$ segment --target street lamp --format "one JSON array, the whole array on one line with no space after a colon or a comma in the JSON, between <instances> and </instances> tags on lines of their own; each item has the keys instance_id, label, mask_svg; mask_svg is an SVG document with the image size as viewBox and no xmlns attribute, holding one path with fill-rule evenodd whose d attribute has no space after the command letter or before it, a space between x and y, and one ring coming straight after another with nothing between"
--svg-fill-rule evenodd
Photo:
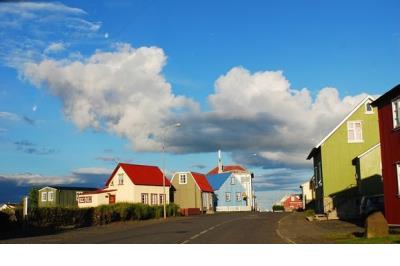
<instances>
[{"instance_id":1,"label":"street lamp","mask_svg":"<svg viewBox=\"0 0 400 266\"><path fill-rule=\"evenodd\" d=\"M180 127L181 125L181 123L177 123L170 125L163 128L162 137L162 155L163 181L163 218L166 219L166 198L165 177L165 155L165 134L167 130L168 129L172 127Z\"/></svg>"}]
</instances>

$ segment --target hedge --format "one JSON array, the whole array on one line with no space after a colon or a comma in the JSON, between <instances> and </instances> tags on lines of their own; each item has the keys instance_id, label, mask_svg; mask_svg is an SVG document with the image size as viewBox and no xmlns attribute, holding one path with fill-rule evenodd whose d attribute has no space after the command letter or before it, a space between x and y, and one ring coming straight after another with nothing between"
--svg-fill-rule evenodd
<instances>
[{"instance_id":1,"label":"hedge","mask_svg":"<svg viewBox=\"0 0 400 266\"><path fill-rule=\"evenodd\" d=\"M284 211L284 207L281 205L275 205L272 207L273 211Z\"/></svg>"},{"instance_id":2,"label":"hedge","mask_svg":"<svg viewBox=\"0 0 400 266\"><path fill-rule=\"evenodd\" d=\"M35 208L31 210L28 215L29 219L27 221L29 225L36 227L56 227L67 226L82 227L86 226L107 224L116 221L121 221L144 220L148 219L159 218L163 216L163 206L152 206L141 204L118 203L111 205L103 205L93 208L73 208L51 207L47 207ZM175 204L171 203L167 205L167 216L177 216L179 207Z\"/></svg>"}]
</instances>

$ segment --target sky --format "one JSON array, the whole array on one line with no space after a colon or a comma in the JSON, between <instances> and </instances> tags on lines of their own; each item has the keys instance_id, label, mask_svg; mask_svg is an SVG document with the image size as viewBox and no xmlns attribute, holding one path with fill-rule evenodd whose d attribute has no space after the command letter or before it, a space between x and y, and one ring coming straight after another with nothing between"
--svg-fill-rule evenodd
<instances>
[{"instance_id":1,"label":"sky","mask_svg":"<svg viewBox=\"0 0 400 266\"><path fill-rule=\"evenodd\" d=\"M0 202L16 201L32 186L63 184L101 187L118 162L124 162L162 166L162 142L166 148L166 171L196 171L205 173L217 164L217 149L222 149L224 164L241 164L255 173L254 183L259 207L267 209L284 194L299 193L299 185L312 177L311 162L306 160L308 152L356 105L367 95L379 95L398 84L400 49L400 29L397 19L400 7L397 1L134 1L64 1L60 2L20 1L0 2ZM178 122L182 127L173 127Z\"/></svg>"}]
</instances>

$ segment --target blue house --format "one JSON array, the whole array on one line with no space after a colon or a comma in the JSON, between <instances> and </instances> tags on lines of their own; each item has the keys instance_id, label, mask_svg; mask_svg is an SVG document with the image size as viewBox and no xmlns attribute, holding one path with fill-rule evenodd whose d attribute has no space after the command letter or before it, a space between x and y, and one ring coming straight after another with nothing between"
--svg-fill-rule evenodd
<instances>
[{"instance_id":1,"label":"blue house","mask_svg":"<svg viewBox=\"0 0 400 266\"><path fill-rule=\"evenodd\" d=\"M207 175L208 181L214 190L214 206L216 206L216 211L251 211L251 196L248 194L248 190L242 182L240 175L230 172L223 172L223 173Z\"/></svg>"}]
</instances>

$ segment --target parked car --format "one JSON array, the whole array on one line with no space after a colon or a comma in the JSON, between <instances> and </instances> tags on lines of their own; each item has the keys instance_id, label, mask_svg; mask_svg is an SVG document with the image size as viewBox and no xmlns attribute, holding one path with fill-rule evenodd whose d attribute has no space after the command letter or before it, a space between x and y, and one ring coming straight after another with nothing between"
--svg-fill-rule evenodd
<instances>
[{"instance_id":1,"label":"parked car","mask_svg":"<svg viewBox=\"0 0 400 266\"><path fill-rule=\"evenodd\" d=\"M382 195L376 195L372 196L363 196L361 200L360 209L360 215L363 216L367 216L372 213L378 211L382 211L380 212L384 213L384 196Z\"/></svg>"}]
</instances>

